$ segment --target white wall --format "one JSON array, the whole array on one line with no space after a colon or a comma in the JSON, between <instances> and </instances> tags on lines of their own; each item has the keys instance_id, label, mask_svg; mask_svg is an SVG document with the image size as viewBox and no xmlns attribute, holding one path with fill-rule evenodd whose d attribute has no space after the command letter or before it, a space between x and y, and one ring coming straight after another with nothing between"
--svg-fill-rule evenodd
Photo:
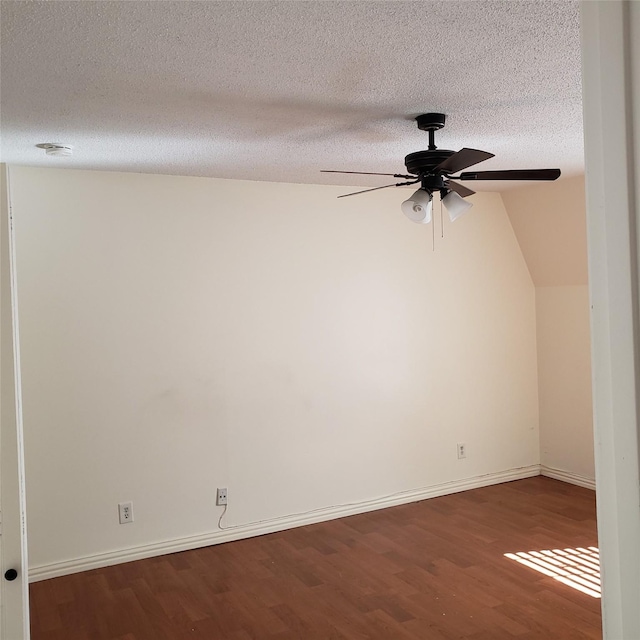
<instances>
[{"instance_id":1,"label":"white wall","mask_svg":"<svg viewBox=\"0 0 640 640\"><path fill-rule=\"evenodd\" d=\"M345 188L13 167L11 176L18 245L30 554L32 568L217 530L220 509L214 506L215 487L229 487L229 526L340 504L355 503L406 490L538 464L539 449L534 288L499 194L476 194L472 214L446 227L432 252L431 227L409 223L398 210L406 191L394 190L336 201ZM118 526L116 503L133 500L135 523ZM456 441L467 443L468 459L456 459Z\"/></svg>"}]
</instances>

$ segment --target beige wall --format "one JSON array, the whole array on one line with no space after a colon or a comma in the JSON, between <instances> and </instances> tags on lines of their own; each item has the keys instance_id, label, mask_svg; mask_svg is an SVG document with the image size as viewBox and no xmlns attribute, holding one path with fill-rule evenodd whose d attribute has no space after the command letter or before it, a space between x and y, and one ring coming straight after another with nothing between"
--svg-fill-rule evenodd
<instances>
[{"instance_id":1,"label":"beige wall","mask_svg":"<svg viewBox=\"0 0 640 640\"><path fill-rule=\"evenodd\" d=\"M547 183L542 183L502 193L503 201L536 287L553 286L579 286L588 284L588 272L584 176L580 176Z\"/></svg>"},{"instance_id":2,"label":"beige wall","mask_svg":"<svg viewBox=\"0 0 640 640\"><path fill-rule=\"evenodd\" d=\"M568 474L570 479L592 486L595 478L593 446L593 431L591 382L589 308L584 177L578 177L545 184L540 184L504 193L503 200L536 288L536 310L540 413L541 465Z\"/></svg>"},{"instance_id":3,"label":"beige wall","mask_svg":"<svg viewBox=\"0 0 640 640\"><path fill-rule=\"evenodd\" d=\"M589 307L588 286L542 287L536 288L536 305L540 416L541 464L554 469L566 471L590 480L595 480L591 378Z\"/></svg>"},{"instance_id":4,"label":"beige wall","mask_svg":"<svg viewBox=\"0 0 640 640\"><path fill-rule=\"evenodd\" d=\"M393 191L337 201L344 188L14 167L11 175L17 233L23 366L30 557L34 567L217 530L220 509L214 506L215 487L229 487L228 526L344 504L539 463L539 442L534 288L499 194L478 194L472 214L450 225L432 252L431 227L411 224L398 211L404 192ZM118 526L117 502L133 500L135 523ZM456 459L456 442L467 444L467 460Z\"/></svg>"}]
</instances>

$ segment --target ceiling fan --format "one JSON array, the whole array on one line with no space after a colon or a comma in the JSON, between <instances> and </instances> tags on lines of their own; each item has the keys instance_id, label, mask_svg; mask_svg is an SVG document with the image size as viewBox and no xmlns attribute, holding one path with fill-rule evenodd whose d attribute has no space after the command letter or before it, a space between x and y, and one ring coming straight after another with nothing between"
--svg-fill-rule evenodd
<instances>
[{"instance_id":1,"label":"ceiling fan","mask_svg":"<svg viewBox=\"0 0 640 640\"><path fill-rule=\"evenodd\" d=\"M457 152L437 148L435 144L435 131L444 127L446 116L440 113L428 113L416 117L418 129L427 131L429 135L429 145L427 150L414 152L405 157L405 164L408 174L398 174L351 171L323 170L322 172L333 173L388 176L407 179L406 181L363 190L338 196L345 197L381 189L420 183L420 187L409 199L402 203L402 211L411 220L418 223L430 223L432 216L433 194L439 192L443 204L447 210L452 221L471 208L472 204L463 200L476 192L453 180L540 180L549 181L556 180L561 174L560 169L508 170L500 171L475 171L463 172L456 176L451 175L495 156L494 154L470 148L464 148Z\"/></svg>"}]
</instances>

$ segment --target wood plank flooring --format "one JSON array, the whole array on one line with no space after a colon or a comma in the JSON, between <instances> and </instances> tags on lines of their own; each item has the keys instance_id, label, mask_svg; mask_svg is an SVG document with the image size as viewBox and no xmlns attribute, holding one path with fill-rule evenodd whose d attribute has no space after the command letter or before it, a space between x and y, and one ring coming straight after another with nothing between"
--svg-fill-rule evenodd
<instances>
[{"instance_id":1,"label":"wood plank flooring","mask_svg":"<svg viewBox=\"0 0 640 640\"><path fill-rule=\"evenodd\" d=\"M366 640L408 640L601 639L600 601L503 556L507 553L597 546L594 492L539 476L273 534L34 583L31 587L32 640Z\"/></svg>"}]
</instances>

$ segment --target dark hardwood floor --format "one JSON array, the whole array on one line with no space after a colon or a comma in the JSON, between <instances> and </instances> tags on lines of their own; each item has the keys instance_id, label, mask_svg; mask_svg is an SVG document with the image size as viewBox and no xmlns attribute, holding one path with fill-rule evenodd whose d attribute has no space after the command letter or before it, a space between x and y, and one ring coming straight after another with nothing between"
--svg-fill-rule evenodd
<instances>
[{"instance_id":1,"label":"dark hardwood floor","mask_svg":"<svg viewBox=\"0 0 640 640\"><path fill-rule=\"evenodd\" d=\"M32 640L253 640L408 639L436 640L465 638L469 640L601 638L600 600L503 555L507 553L597 547L594 492L540 476L250 539L86 572L31 584ZM590 559L585 564L594 575L594 563Z\"/></svg>"}]
</instances>

